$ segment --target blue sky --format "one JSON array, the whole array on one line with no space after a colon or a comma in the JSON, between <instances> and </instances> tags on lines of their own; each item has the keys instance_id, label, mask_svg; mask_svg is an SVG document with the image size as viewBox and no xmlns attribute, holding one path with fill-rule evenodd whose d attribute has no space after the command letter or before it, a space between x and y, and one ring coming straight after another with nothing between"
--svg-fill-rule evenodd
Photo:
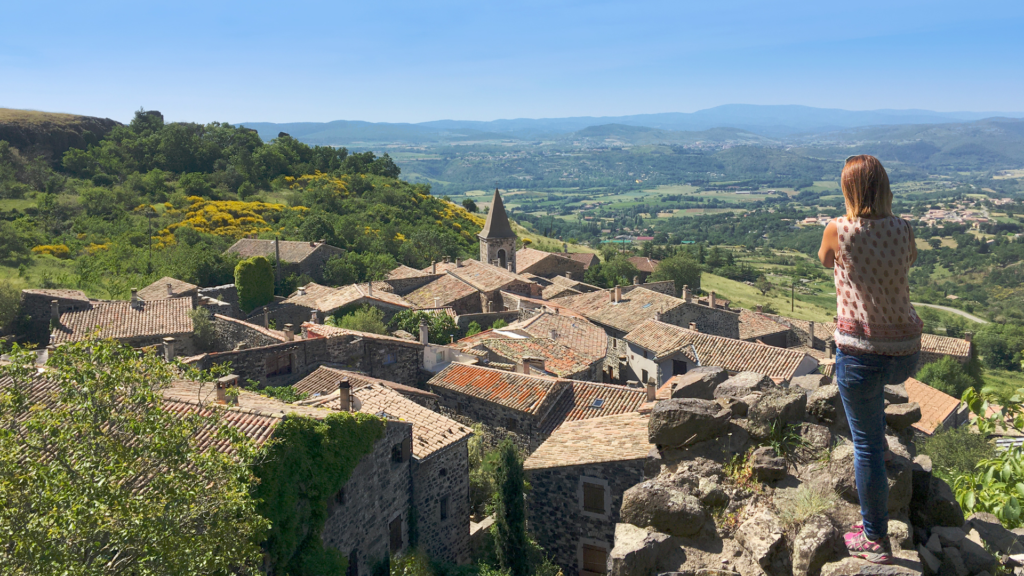
<instances>
[{"instance_id":1,"label":"blue sky","mask_svg":"<svg viewBox=\"0 0 1024 576\"><path fill-rule=\"evenodd\" d=\"M259 2L57 2L3 2L0 41L0 106L76 113L128 120L138 107L161 110L168 120L213 121L326 121L338 119L403 122L443 119L489 120L498 118L588 116L693 111L723 104L794 104L855 110L916 108L943 111L1024 111L1024 2L916 2L789 2L705 1L695 2L429 2Z\"/></svg>"}]
</instances>

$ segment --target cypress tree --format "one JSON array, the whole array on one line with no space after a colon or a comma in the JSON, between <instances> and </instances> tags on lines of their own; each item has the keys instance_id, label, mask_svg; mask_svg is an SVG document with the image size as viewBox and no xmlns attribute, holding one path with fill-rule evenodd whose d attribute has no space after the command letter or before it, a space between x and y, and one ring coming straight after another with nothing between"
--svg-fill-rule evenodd
<instances>
[{"instance_id":1,"label":"cypress tree","mask_svg":"<svg viewBox=\"0 0 1024 576\"><path fill-rule=\"evenodd\" d=\"M522 462L515 447L510 439L505 439L498 448L499 454L495 475L497 489L494 496L494 519L493 530L497 559L500 567L509 571L511 576L527 576L529 572L528 562L526 557L527 543L524 493L524 476Z\"/></svg>"}]
</instances>

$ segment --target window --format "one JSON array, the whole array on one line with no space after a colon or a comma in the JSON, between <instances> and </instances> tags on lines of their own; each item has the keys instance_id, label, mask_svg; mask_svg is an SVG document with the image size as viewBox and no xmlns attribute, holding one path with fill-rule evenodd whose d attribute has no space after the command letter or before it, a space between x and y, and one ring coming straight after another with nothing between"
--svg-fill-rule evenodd
<instances>
[{"instance_id":1,"label":"window","mask_svg":"<svg viewBox=\"0 0 1024 576\"><path fill-rule=\"evenodd\" d=\"M518 432L518 423L515 418L509 417L506 421L506 429L511 432Z\"/></svg>"},{"instance_id":2,"label":"window","mask_svg":"<svg viewBox=\"0 0 1024 576\"><path fill-rule=\"evenodd\" d=\"M648 352L647 350L643 350L642 354L644 359L648 359Z\"/></svg>"},{"instance_id":3,"label":"window","mask_svg":"<svg viewBox=\"0 0 1024 576\"><path fill-rule=\"evenodd\" d=\"M403 456L402 443L397 443L392 446L391 455L391 459L393 463L403 463Z\"/></svg>"},{"instance_id":4,"label":"window","mask_svg":"<svg viewBox=\"0 0 1024 576\"><path fill-rule=\"evenodd\" d=\"M456 407L455 409L456 415L462 415L463 413L463 405L460 401L456 403Z\"/></svg>"},{"instance_id":5,"label":"window","mask_svg":"<svg viewBox=\"0 0 1024 576\"><path fill-rule=\"evenodd\" d=\"M499 264L501 268L507 268L506 253L504 249L499 249L497 253Z\"/></svg>"},{"instance_id":6,"label":"window","mask_svg":"<svg viewBox=\"0 0 1024 576\"><path fill-rule=\"evenodd\" d=\"M390 552L393 554L400 552L403 546L402 527L402 519L401 515L390 522L389 527Z\"/></svg>"},{"instance_id":7,"label":"window","mask_svg":"<svg viewBox=\"0 0 1024 576\"><path fill-rule=\"evenodd\" d=\"M397 354L394 352L386 352L384 355L383 364L386 365L393 364L397 362Z\"/></svg>"},{"instance_id":8,"label":"window","mask_svg":"<svg viewBox=\"0 0 1024 576\"><path fill-rule=\"evenodd\" d=\"M600 514L605 514L605 487L602 485L585 482L583 484L583 507L584 511Z\"/></svg>"},{"instance_id":9,"label":"window","mask_svg":"<svg viewBox=\"0 0 1024 576\"><path fill-rule=\"evenodd\" d=\"M687 362L678 360L673 360L673 375L685 374L687 371Z\"/></svg>"},{"instance_id":10,"label":"window","mask_svg":"<svg viewBox=\"0 0 1024 576\"><path fill-rule=\"evenodd\" d=\"M358 550L353 549L349 556L348 562L348 566L346 572L346 576L358 576Z\"/></svg>"},{"instance_id":11,"label":"window","mask_svg":"<svg viewBox=\"0 0 1024 576\"><path fill-rule=\"evenodd\" d=\"M439 478L443 478L447 476L447 472L446 468L441 468L438 473Z\"/></svg>"},{"instance_id":12,"label":"window","mask_svg":"<svg viewBox=\"0 0 1024 576\"><path fill-rule=\"evenodd\" d=\"M645 386L648 382L649 375L647 370L642 370L641 373L641 385Z\"/></svg>"},{"instance_id":13,"label":"window","mask_svg":"<svg viewBox=\"0 0 1024 576\"><path fill-rule=\"evenodd\" d=\"M583 544L582 548L583 564L582 569L584 574L605 574L607 569L607 549L595 545Z\"/></svg>"},{"instance_id":14,"label":"window","mask_svg":"<svg viewBox=\"0 0 1024 576\"><path fill-rule=\"evenodd\" d=\"M611 340L611 344L613 349L617 347L617 340L616 338L612 338Z\"/></svg>"},{"instance_id":15,"label":"window","mask_svg":"<svg viewBox=\"0 0 1024 576\"><path fill-rule=\"evenodd\" d=\"M445 354L443 350L436 352L436 357L435 361L436 363L440 363L445 361Z\"/></svg>"},{"instance_id":16,"label":"window","mask_svg":"<svg viewBox=\"0 0 1024 576\"><path fill-rule=\"evenodd\" d=\"M447 496L444 496L440 498L439 506L440 518L443 521L448 519L449 511L449 500Z\"/></svg>"},{"instance_id":17,"label":"window","mask_svg":"<svg viewBox=\"0 0 1024 576\"><path fill-rule=\"evenodd\" d=\"M266 358L266 376L269 377L288 374L292 374L292 359L290 351L281 353L268 355Z\"/></svg>"}]
</instances>

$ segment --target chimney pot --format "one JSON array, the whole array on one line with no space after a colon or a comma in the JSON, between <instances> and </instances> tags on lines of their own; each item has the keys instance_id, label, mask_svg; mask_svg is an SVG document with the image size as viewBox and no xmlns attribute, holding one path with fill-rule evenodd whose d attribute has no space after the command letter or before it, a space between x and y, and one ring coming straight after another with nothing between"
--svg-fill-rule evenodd
<instances>
[{"instance_id":1,"label":"chimney pot","mask_svg":"<svg viewBox=\"0 0 1024 576\"><path fill-rule=\"evenodd\" d=\"M486 309L487 313L491 313L493 310L493 301L489 300L487 300L486 305Z\"/></svg>"},{"instance_id":2,"label":"chimney pot","mask_svg":"<svg viewBox=\"0 0 1024 576\"><path fill-rule=\"evenodd\" d=\"M656 386L653 378L650 378L646 384L646 397L647 402L654 402L656 399Z\"/></svg>"},{"instance_id":3,"label":"chimney pot","mask_svg":"<svg viewBox=\"0 0 1024 576\"><path fill-rule=\"evenodd\" d=\"M168 297L172 297L174 296L172 284L167 282L166 286L167 292Z\"/></svg>"},{"instance_id":4,"label":"chimney pot","mask_svg":"<svg viewBox=\"0 0 1024 576\"><path fill-rule=\"evenodd\" d=\"M692 295L690 291L690 289L688 285L684 285L683 288L683 298L686 303L691 303Z\"/></svg>"},{"instance_id":5,"label":"chimney pot","mask_svg":"<svg viewBox=\"0 0 1024 576\"><path fill-rule=\"evenodd\" d=\"M176 340L172 337L166 337L162 339L163 343L163 348L164 358L166 362L170 362L174 360L175 354L175 344Z\"/></svg>"},{"instance_id":6,"label":"chimney pot","mask_svg":"<svg viewBox=\"0 0 1024 576\"><path fill-rule=\"evenodd\" d=\"M445 256L444 259L444 263L449 263L449 256Z\"/></svg>"},{"instance_id":7,"label":"chimney pot","mask_svg":"<svg viewBox=\"0 0 1024 576\"><path fill-rule=\"evenodd\" d=\"M425 318L421 320L419 326L419 340L421 344L426 346L429 342L429 323Z\"/></svg>"},{"instance_id":8,"label":"chimney pot","mask_svg":"<svg viewBox=\"0 0 1024 576\"><path fill-rule=\"evenodd\" d=\"M439 297L434 297L434 308L439 308Z\"/></svg>"},{"instance_id":9,"label":"chimney pot","mask_svg":"<svg viewBox=\"0 0 1024 576\"><path fill-rule=\"evenodd\" d=\"M558 336L558 334L557 330L551 328L550 333L550 339L555 340L557 340Z\"/></svg>"},{"instance_id":10,"label":"chimney pot","mask_svg":"<svg viewBox=\"0 0 1024 576\"><path fill-rule=\"evenodd\" d=\"M756 310L758 313L762 313L763 311L763 305L756 305Z\"/></svg>"},{"instance_id":11,"label":"chimney pot","mask_svg":"<svg viewBox=\"0 0 1024 576\"><path fill-rule=\"evenodd\" d=\"M437 272L436 267L437 263L436 260L432 260L431 265L431 274L436 274Z\"/></svg>"},{"instance_id":12,"label":"chimney pot","mask_svg":"<svg viewBox=\"0 0 1024 576\"><path fill-rule=\"evenodd\" d=\"M621 302L622 298L622 287L616 284L615 289L615 302Z\"/></svg>"},{"instance_id":13,"label":"chimney pot","mask_svg":"<svg viewBox=\"0 0 1024 576\"><path fill-rule=\"evenodd\" d=\"M269 328L269 313L268 311L265 307L263 310L262 319L262 323L264 328Z\"/></svg>"},{"instance_id":14,"label":"chimney pot","mask_svg":"<svg viewBox=\"0 0 1024 576\"><path fill-rule=\"evenodd\" d=\"M140 302L138 297L136 288L132 288L130 293L131 297L130 301L133 308L139 307Z\"/></svg>"},{"instance_id":15,"label":"chimney pot","mask_svg":"<svg viewBox=\"0 0 1024 576\"><path fill-rule=\"evenodd\" d=\"M240 376L230 374L218 379L215 386L216 392L216 403L225 404L227 400L226 397L226 389L236 386Z\"/></svg>"},{"instance_id":16,"label":"chimney pot","mask_svg":"<svg viewBox=\"0 0 1024 576\"><path fill-rule=\"evenodd\" d=\"M462 262L461 258L457 257L456 256L455 262L455 266L457 267L461 267L462 263Z\"/></svg>"},{"instance_id":17,"label":"chimney pot","mask_svg":"<svg viewBox=\"0 0 1024 576\"><path fill-rule=\"evenodd\" d=\"M312 324L319 324L319 320L317 311L313 310L312 312L311 310L311 320L310 320Z\"/></svg>"},{"instance_id":18,"label":"chimney pot","mask_svg":"<svg viewBox=\"0 0 1024 576\"><path fill-rule=\"evenodd\" d=\"M716 295L714 291L710 291L709 294L709 307L711 308L715 308L716 306Z\"/></svg>"},{"instance_id":19,"label":"chimney pot","mask_svg":"<svg viewBox=\"0 0 1024 576\"><path fill-rule=\"evenodd\" d=\"M294 325L290 323L286 323L283 327L284 331L284 335L285 341L294 341Z\"/></svg>"},{"instance_id":20,"label":"chimney pot","mask_svg":"<svg viewBox=\"0 0 1024 576\"><path fill-rule=\"evenodd\" d=\"M973 332L971 331L965 331L964 334L964 340L968 342L972 342L973 336Z\"/></svg>"},{"instance_id":21,"label":"chimney pot","mask_svg":"<svg viewBox=\"0 0 1024 576\"><path fill-rule=\"evenodd\" d=\"M368 281L368 285L367 283L368 289L368 294L369 296L373 296L373 292L372 281Z\"/></svg>"},{"instance_id":22,"label":"chimney pot","mask_svg":"<svg viewBox=\"0 0 1024 576\"><path fill-rule=\"evenodd\" d=\"M352 411L351 388L348 378L346 377L341 379L338 386L339 392L339 408L341 411L350 412Z\"/></svg>"},{"instance_id":23,"label":"chimney pot","mask_svg":"<svg viewBox=\"0 0 1024 576\"><path fill-rule=\"evenodd\" d=\"M697 326L696 322L690 322L689 325L689 329L692 331L699 331L697 327Z\"/></svg>"},{"instance_id":24,"label":"chimney pot","mask_svg":"<svg viewBox=\"0 0 1024 576\"><path fill-rule=\"evenodd\" d=\"M59 301L55 299L50 301L50 305L51 303L50 316L51 320L55 322L59 320Z\"/></svg>"},{"instance_id":25,"label":"chimney pot","mask_svg":"<svg viewBox=\"0 0 1024 576\"><path fill-rule=\"evenodd\" d=\"M654 320L657 321L661 321L661 313L660 311L656 311L654 316Z\"/></svg>"},{"instance_id":26,"label":"chimney pot","mask_svg":"<svg viewBox=\"0 0 1024 576\"><path fill-rule=\"evenodd\" d=\"M636 286L640 284L639 276L634 276L633 279L633 285Z\"/></svg>"}]
</instances>

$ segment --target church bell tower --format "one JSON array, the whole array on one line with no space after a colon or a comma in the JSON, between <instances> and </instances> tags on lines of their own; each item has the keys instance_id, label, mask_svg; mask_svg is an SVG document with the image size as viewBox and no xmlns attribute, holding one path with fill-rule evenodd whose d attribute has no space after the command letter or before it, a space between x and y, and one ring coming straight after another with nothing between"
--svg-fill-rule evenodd
<instances>
[{"instance_id":1,"label":"church bell tower","mask_svg":"<svg viewBox=\"0 0 1024 576\"><path fill-rule=\"evenodd\" d=\"M516 236L511 227L499 192L496 188L493 198L492 204L484 227L478 235L480 250L480 261L496 265L514 272L516 271Z\"/></svg>"}]
</instances>

